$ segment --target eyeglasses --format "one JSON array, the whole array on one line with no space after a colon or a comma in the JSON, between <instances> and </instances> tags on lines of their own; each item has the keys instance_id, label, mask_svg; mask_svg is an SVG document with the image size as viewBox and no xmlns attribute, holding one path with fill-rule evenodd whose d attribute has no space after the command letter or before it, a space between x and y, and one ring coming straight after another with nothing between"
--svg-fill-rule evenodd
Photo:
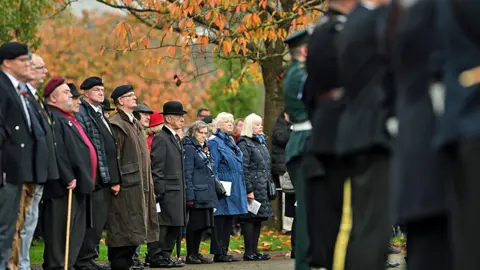
<instances>
[{"instance_id":1,"label":"eyeglasses","mask_svg":"<svg viewBox=\"0 0 480 270\"><path fill-rule=\"evenodd\" d=\"M120 98L127 98L136 97L135 93L130 93L132 94L125 95Z\"/></svg>"},{"instance_id":2,"label":"eyeglasses","mask_svg":"<svg viewBox=\"0 0 480 270\"><path fill-rule=\"evenodd\" d=\"M36 66L32 64L32 68L33 67L37 70L42 70L46 69L46 66L44 65L40 66Z\"/></svg>"}]
</instances>

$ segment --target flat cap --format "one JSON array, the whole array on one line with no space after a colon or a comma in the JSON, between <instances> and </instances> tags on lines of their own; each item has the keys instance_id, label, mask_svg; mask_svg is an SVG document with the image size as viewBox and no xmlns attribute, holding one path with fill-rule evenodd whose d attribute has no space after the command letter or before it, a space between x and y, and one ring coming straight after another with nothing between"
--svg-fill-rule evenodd
<instances>
[{"instance_id":1,"label":"flat cap","mask_svg":"<svg viewBox=\"0 0 480 270\"><path fill-rule=\"evenodd\" d=\"M29 55L29 50L27 45L17 42L7 42L0 46L0 63L4 62L3 61L3 60L7 60L14 59L20 56L27 55Z\"/></svg>"},{"instance_id":2,"label":"flat cap","mask_svg":"<svg viewBox=\"0 0 480 270\"><path fill-rule=\"evenodd\" d=\"M304 30L300 30L288 36L284 39L284 43L286 43L290 48L294 48L308 43L309 35L307 29L302 29Z\"/></svg>"},{"instance_id":3,"label":"flat cap","mask_svg":"<svg viewBox=\"0 0 480 270\"><path fill-rule=\"evenodd\" d=\"M80 87L80 89L84 90L88 90L96 86L104 86L103 81L100 77L93 76L88 78L83 81Z\"/></svg>"},{"instance_id":4,"label":"flat cap","mask_svg":"<svg viewBox=\"0 0 480 270\"><path fill-rule=\"evenodd\" d=\"M112 99L115 100L127 93L129 92L133 92L133 86L131 85L122 85L117 87L116 87L112 93L111 96Z\"/></svg>"},{"instance_id":5,"label":"flat cap","mask_svg":"<svg viewBox=\"0 0 480 270\"><path fill-rule=\"evenodd\" d=\"M151 114L153 114L153 111L145 104L139 104L135 107L134 112L135 112Z\"/></svg>"},{"instance_id":6,"label":"flat cap","mask_svg":"<svg viewBox=\"0 0 480 270\"><path fill-rule=\"evenodd\" d=\"M57 76L55 76L51 78L46 85L43 92L43 97L46 97L50 95L56 88L65 83L65 79L63 77Z\"/></svg>"},{"instance_id":7,"label":"flat cap","mask_svg":"<svg viewBox=\"0 0 480 270\"><path fill-rule=\"evenodd\" d=\"M66 85L68 85L71 91L72 97L77 98L75 97L80 97L81 95L77 88L76 87L73 83L69 83Z\"/></svg>"}]
</instances>

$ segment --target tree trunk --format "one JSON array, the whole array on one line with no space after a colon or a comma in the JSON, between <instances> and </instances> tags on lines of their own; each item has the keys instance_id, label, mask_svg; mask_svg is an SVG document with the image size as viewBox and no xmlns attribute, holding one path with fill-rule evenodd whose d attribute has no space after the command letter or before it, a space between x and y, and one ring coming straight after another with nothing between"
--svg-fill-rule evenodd
<instances>
[{"instance_id":1,"label":"tree trunk","mask_svg":"<svg viewBox=\"0 0 480 270\"><path fill-rule=\"evenodd\" d=\"M278 77L284 70L282 64L283 60L281 56L269 58L260 62L260 65L262 69L262 75L265 89L264 124L264 133L271 138L272 137L272 131L277 118L281 114L284 109L283 98L283 81ZM282 205L281 194L277 194L277 199L272 202L275 213L275 218L270 223L275 230L281 231L282 227ZM271 149L271 139L268 142L269 149Z\"/></svg>"}]
</instances>

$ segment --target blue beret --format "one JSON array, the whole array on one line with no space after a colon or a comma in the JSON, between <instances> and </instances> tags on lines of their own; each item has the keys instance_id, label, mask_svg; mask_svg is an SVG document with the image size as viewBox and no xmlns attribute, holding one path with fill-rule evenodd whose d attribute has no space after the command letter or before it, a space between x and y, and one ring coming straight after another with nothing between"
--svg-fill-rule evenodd
<instances>
[{"instance_id":1,"label":"blue beret","mask_svg":"<svg viewBox=\"0 0 480 270\"><path fill-rule=\"evenodd\" d=\"M113 92L112 91L111 97L114 101L125 94L129 92L133 92L134 90L132 85L122 85L117 87L116 87Z\"/></svg>"},{"instance_id":2,"label":"blue beret","mask_svg":"<svg viewBox=\"0 0 480 270\"><path fill-rule=\"evenodd\" d=\"M80 89L84 90L88 90L96 86L104 86L103 81L100 77L97 77L93 76L95 77L90 77L84 80L80 87Z\"/></svg>"},{"instance_id":3,"label":"blue beret","mask_svg":"<svg viewBox=\"0 0 480 270\"><path fill-rule=\"evenodd\" d=\"M28 46L24 44L17 42L7 42L0 46L0 64L1 62L2 64L3 60L7 60L14 59L20 56L26 55L30 55L29 54Z\"/></svg>"}]
</instances>

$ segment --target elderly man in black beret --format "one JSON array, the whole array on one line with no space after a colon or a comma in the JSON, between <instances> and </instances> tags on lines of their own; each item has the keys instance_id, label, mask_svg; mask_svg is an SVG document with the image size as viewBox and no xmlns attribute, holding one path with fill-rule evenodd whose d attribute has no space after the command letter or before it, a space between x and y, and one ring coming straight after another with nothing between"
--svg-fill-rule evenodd
<instances>
[{"instance_id":1,"label":"elderly man in black beret","mask_svg":"<svg viewBox=\"0 0 480 270\"><path fill-rule=\"evenodd\" d=\"M87 216L86 199L93 191L97 177L97 157L95 149L80 124L71 112L72 106L72 92L62 77L52 77L46 86L43 93L55 124L54 128L58 158L58 165L60 177L57 181L48 181L45 186L43 203L44 211L44 237L45 241L44 262L43 269L64 269L65 243L69 190L73 190L71 209L70 242L68 268L73 267L77 259L85 234L87 222Z\"/></svg>"},{"instance_id":2,"label":"elderly man in black beret","mask_svg":"<svg viewBox=\"0 0 480 270\"><path fill-rule=\"evenodd\" d=\"M142 128L139 122L133 115L134 110L137 105L134 91L132 85L123 85L114 89L111 97L116 105L118 113L111 117L112 131L117 142L118 147L120 171L122 179L120 192L111 201L107 226L107 237L108 255L112 270L127 270L134 265L133 257L138 245L152 242L158 239L158 223L151 172L149 153L146 141L142 134Z\"/></svg>"},{"instance_id":3,"label":"elderly man in black beret","mask_svg":"<svg viewBox=\"0 0 480 270\"><path fill-rule=\"evenodd\" d=\"M162 114L164 115L165 123L161 131L153 138L151 154L153 180L155 185L156 198L159 203L161 210L159 214L160 230L160 237L158 241L149 245L148 250L147 262L149 262L151 267L181 267L185 264L171 260L171 254L178 238L182 227L186 226L186 199L183 168L184 155L181 140L177 131L183 127L185 112L181 103L177 101L170 101L164 104Z\"/></svg>"},{"instance_id":4,"label":"elderly man in black beret","mask_svg":"<svg viewBox=\"0 0 480 270\"><path fill-rule=\"evenodd\" d=\"M45 182L47 173L47 161L44 157L48 152L45 141L45 134L37 114L28 97L27 83L31 74L31 60L27 46L17 42L9 42L0 46L0 89L1 93L0 98L0 153L1 163L0 168L1 172L0 191L0 269L6 268L11 251L13 237L15 233L17 217L22 190L22 184L32 184Z\"/></svg>"},{"instance_id":5,"label":"elderly man in black beret","mask_svg":"<svg viewBox=\"0 0 480 270\"><path fill-rule=\"evenodd\" d=\"M97 170L98 180L96 183L95 190L87 202L89 207L92 211L91 222L92 227L87 229L83 243L76 266L77 269L96 269L101 270L106 267L94 261L99 257L97 247L102 237L103 229L107 221L109 207L112 195L117 195L120 189L120 174L118 162L116 142L108 119L104 117L103 109L101 105L104 100L104 85L103 80L99 77L89 77L83 81L80 87L84 92L84 96L81 101L79 112L75 114L76 117L96 149L98 164Z\"/></svg>"},{"instance_id":6,"label":"elderly man in black beret","mask_svg":"<svg viewBox=\"0 0 480 270\"><path fill-rule=\"evenodd\" d=\"M39 216L39 206L43 193L44 183L50 179L58 179L59 176L55 146L55 141L51 124L52 122L45 107L46 106L41 99L37 89L45 79L47 72L43 59L38 54L32 54L30 69L31 70L27 85L28 91L26 91L27 95L24 96L34 110L29 112L34 115L33 120L37 119L40 125L33 125L34 129L40 134L44 133L45 142L48 149L48 153L40 153L42 161L46 155L49 159L44 161L48 162L46 178L37 178L35 183L27 183L22 186L22 196L20 201L19 214L17 221L17 230L14 237L12 252L9 262L9 268L12 270L20 269L21 270L30 269L30 260L29 251L38 220Z\"/></svg>"}]
</instances>

